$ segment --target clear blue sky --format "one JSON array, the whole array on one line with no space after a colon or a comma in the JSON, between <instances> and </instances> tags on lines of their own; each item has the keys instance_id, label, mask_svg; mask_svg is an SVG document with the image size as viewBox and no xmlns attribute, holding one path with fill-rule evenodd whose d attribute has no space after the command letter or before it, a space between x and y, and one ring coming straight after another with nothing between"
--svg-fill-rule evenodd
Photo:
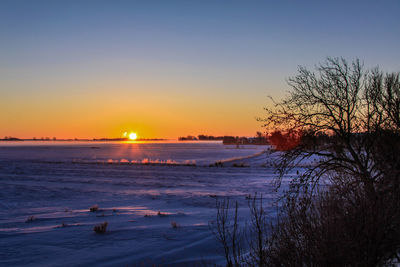
<instances>
[{"instance_id":1,"label":"clear blue sky","mask_svg":"<svg viewBox=\"0 0 400 267\"><path fill-rule=\"evenodd\" d=\"M400 1L141 1L12 1L0 0L0 136L9 135L24 137L40 136L83 137L115 136L125 130L135 130L147 137L175 137L181 134L227 134L250 135L261 128L254 118L262 115L262 109L266 104L268 94L279 98L289 89L284 79L295 74L298 64L312 67L329 56L342 56L350 60L358 57L369 67L379 65L384 71L400 71Z\"/></svg>"}]
</instances>

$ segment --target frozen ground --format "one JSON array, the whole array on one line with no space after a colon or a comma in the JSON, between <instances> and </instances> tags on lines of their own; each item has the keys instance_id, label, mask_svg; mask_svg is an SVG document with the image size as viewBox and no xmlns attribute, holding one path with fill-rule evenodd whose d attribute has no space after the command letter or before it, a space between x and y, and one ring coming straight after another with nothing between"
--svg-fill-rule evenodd
<instances>
[{"instance_id":1,"label":"frozen ground","mask_svg":"<svg viewBox=\"0 0 400 267\"><path fill-rule=\"evenodd\" d=\"M238 149L215 143L178 143L137 145L129 144L30 144L0 145L0 265L9 266L33 265L40 266L102 265L145 266L159 264L174 266L191 266L195 264L212 263L223 264L222 251L209 229L208 223L215 219L215 198L226 196L239 201L241 221L245 221L248 216L246 194L263 193L264 203L273 210L273 202L276 196L270 183L274 177L273 170L270 166L271 158L264 153L265 147L246 147ZM94 225L108 221L107 233L95 234L93 230ZM224 167L208 167L217 160L224 161ZM99 211L90 212L89 208L98 204ZM152 164L140 164L146 157ZM172 228L171 221L179 224L179 228ZM185 166L188 161L197 165ZM232 167L236 163L245 167Z\"/></svg>"}]
</instances>

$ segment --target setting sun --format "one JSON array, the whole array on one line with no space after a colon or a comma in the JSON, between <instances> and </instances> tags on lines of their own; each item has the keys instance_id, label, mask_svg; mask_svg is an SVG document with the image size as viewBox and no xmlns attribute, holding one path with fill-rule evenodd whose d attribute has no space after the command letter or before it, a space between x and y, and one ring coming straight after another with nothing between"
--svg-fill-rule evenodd
<instances>
[{"instance_id":1,"label":"setting sun","mask_svg":"<svg viewBox=\"0 0 400 267\"><path fill-rule=\"evenodd\" d=\"M136 140L137 138L137 134L135 133L130 133L129 135L129 139L132 140Z\"/></svg>"}]
</instances>

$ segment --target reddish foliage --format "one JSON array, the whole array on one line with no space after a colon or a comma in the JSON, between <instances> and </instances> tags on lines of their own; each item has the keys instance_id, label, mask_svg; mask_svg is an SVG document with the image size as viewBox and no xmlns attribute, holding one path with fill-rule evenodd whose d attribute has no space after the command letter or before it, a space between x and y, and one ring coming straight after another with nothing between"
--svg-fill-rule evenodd
<instances>
[{"instance_id":1,"label":"reddish foliage","mask_svg":"<svg viewBox=\"0 0 400 267\"><path fill-rule=\"evenodd\" d=\"M280 130L276 130L270 134L268 138L269 142L274 146L276 150L283 151L291 150L292 149L296 147L300 143L302 136L302 132L300 131L289 131L283 134Z\"/></svg>"}]
</instances>

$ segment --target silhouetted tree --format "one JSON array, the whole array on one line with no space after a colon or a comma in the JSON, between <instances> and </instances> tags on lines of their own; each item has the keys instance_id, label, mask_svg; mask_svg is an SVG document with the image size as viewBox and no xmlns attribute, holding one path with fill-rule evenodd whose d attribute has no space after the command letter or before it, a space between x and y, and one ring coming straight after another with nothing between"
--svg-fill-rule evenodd
<instances>
[{"instance_id":1,"label":"silhouetted tree","mask_svg":"<svg viewBox=\"0 0 400 267\"><path fill-rule=\"evenodd\" d=\"M223 247L227 267L238 267L243 266L244 262L244 258L242 249L242 245L243 241L241 229L239 229L238 220L238 204L236 201L235 204L233 219L229 216L230 210L230 202L228 198L224 198L221 200L216 199L216 203L217 213L216 220L209 223L209 228L213 233L217 240Z\"/></svg>"},{"instance_id":2,"label":"silhouetted tree","mask_svg":"<svg viewBox=\"0 0 400 267\"><path fill-rule=\"evenodd\" d=\"M358 59L349 64L344 59L334 58L328 58L326 62L317 66L317 72L312 72L303 67L299 67L298 75L290 78L288 82L292 89L287 97L270 108L266 108L266 116L263 120L266 129L283 129L287 131L300 131L304 133L304 137L298 145L286 151L278 165L280 179L293 167L297 166L300 161L305 160L318 156L319 160L300 177L294 180L293 184L304 186L315 186L322 176L330 172L340 171L346 174L359 176L363 184L372 188L371 184L382 175L373 154L375 146L379 146L380 139L376 138L381 130L391 130L398 131L400 127L400 101L399 74L388 74L384 75L377 69L370 71L365 71ZM317 143L317 136L330 136L331 141L310 146L312 142Z\"/></svg>"},{"instance_id":3,"label":"silhouetted tree","mask_svg":"<svg viewBox=\"0 0 400 267\"><path fill-rule=\"evenodd\" d=\"M383 74L377 68L366 71L357 59L349 65L344 59L328 58L326 62L318 66L315 73L300 66L298 75L288 79L292 90L285 99L266 109L265 126L271 134L269 140L282 154L276 166L279 174L278 181L290 170L299 166L300 162L306 160L309 164L303 166L305 172L294 178L287 193L280 206L277 221L266 226L266 215L261 202L250 201L250 239L244 265L253 266L370 266L395 265L400 263L400 87L399 73ZM218 205L219 237L232 236L232 228L226 227L228 219L227 205ZM235 213L233 229L238 229L237 217ZM229 266L233 266L232 255L226 259ZM321 184L321 179L327 183Z\"/></svg>"},{"instance_id":4,"label":"silhouetted tree","mask_svg":"<svg viewBox=\"0 0 400 267\"><path fill-rule=\"evenodd\" d=\"M278 164L279 178L283 177L290 169L297 167L300 161L314 159L304 173L293 179L290 192L296 194L287 194L278 223L272 226L272 233L268 238L267 261L270 266L373 266L385 264L398 256L400 249L400 167L400 93L399 73L383 74L376 68L366 72L358 59L349 64L344 59L328 58L326 62L318 66L316 74L300 66L298 75L289 79L289 85L293 88L287 98L266 110L265 126L270 129L284 129L288 131L301 131L302 135L299 144L283 152ZM321 178L328 182L329 187L318 187Z\"/></svg>"}]
</instances>

